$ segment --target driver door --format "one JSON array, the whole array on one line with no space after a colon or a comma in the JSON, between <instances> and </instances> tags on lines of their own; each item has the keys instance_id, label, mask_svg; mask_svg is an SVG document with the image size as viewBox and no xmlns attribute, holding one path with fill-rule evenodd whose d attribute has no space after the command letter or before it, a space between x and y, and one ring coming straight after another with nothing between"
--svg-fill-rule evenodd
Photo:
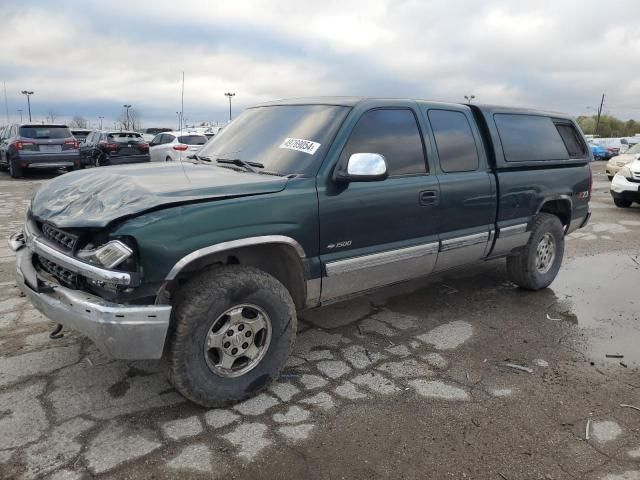
<instances>
[{"instance_id":1,"label":"driver door","mask_svg":"<svg viewBox=\"0 0 640 480\"><path fill-rule=\"evenodd\" d=\"M324 186L318 185L320 225L320 258L323 268L321 301L326 302L359 292L428 274L433 269L438 255L439 189L437 177L429 172L417 113L412 106L374 108L364 112L355 124L338 160L338 165L345 165L351 155L357 153L376 153L384 156L389 177L380 181L340 183L328 179Z\"/></svg>"}]
</instances>

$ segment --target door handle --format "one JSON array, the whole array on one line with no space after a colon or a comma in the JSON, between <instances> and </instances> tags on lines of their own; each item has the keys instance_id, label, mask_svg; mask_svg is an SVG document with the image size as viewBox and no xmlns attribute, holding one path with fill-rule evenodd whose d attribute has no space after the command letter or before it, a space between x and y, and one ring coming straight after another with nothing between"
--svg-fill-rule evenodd
<instances>
[{"instance_id":1,"label":"door handle","mask_svg":"<svg viewBox=\"0 0 640 480\"><path fill-rule=\"evenodd\" d=\"M425 206L430 206L438 204L438 192L434 190L426 190L419 193L419 204Z\"/></svg>"}]
</instances>

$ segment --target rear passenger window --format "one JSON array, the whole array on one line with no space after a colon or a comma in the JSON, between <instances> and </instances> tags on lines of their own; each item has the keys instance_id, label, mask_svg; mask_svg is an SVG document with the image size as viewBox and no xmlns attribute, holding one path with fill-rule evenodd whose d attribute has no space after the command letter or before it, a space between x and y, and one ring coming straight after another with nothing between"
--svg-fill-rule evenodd
<instances>
[{"instance_id":1,"label":"rear passenger window","mask_svg":"<svg viewBox=\"0 0 640 480\"><path fill-rule=\"evenodd\" d=\"M445 110L428 110L428 117L433 131L441 168L445 172L449 173L454 172L474 171L478 168L479 162L477 150L471 127L465 115L461 112Z\"/></svg>"},{"instance_id":2,"label":"rear passenger window","mask_svg":"<svg viewBox=\"0 0 640 480\"><path fill-rule=\"evenodd\" d=\"M507 162L567 160L569 156L568 150L556 126L550 117L530 115L512 114L495 114L494 118L503 148L504 157Z\"/></svg>"},{"instance_id":3,"label":"rear passenger window","mask_svg":"<svg viewBox=\"0 0 640 480\"><path fill-rule=\"evenodd\" d=\"M574 126L570 124L563 124L557 123L556 127L560 135L571 158L583 158L586 153L586 149L580 136Z\"/></svg>"},{"instance_id":4,"label":"rear passenger window","mask_svg":"<svg viewBox=\"0 0 640 480\"><path fill-rule=\"evenodd\" d=\"M376 153L384 156L390 176L397 175L422 174L426 173L426 166L422 142L416 119L412 111L408 109L379 109L366 112L358 121L343 152L343 160L348 159L353 153Z\"/></svg>"}]
</instances>

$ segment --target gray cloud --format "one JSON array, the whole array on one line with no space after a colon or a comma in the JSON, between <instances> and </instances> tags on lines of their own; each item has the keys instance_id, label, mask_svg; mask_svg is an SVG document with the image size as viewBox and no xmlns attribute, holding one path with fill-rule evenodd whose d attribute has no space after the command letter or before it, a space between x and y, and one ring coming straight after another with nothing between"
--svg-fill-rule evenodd
<instances>
[{"instance_id":1,"label":"gray cloud","mask_svg":"<svg viewBox=\"0 0 640 480\"><path fill-rule=\"evenodd\" d=\"M448 0L390 0L309 2L286 0L276 2L244 1L215 3L186 0L179 2L66 2L56 7L47 2L5 0L3 26L0 30L0 59L12 114L25 103L19 91L24 88L34 89L34 115L42 119L51 107L66 117L79 113L94 120L99 114L111 119L118 114L123 103L132 103L142 113L144 124L173 123L178 106L180 72L186 71L185 115L192 120L224 120L228 113L224 91L235 91L236 110L267 99L311 95L358 95L405 96L457 102L470 92L483 102L537 107L580 114L598 103L601 93L607 93L607 111L625 118L640 118L640 101L633 100L640 84L640 37L637 33L640 6L636 0L622 0L606 3L595 0L519 2L503 0L470 1Z\"/></svg>"}]
</instances>

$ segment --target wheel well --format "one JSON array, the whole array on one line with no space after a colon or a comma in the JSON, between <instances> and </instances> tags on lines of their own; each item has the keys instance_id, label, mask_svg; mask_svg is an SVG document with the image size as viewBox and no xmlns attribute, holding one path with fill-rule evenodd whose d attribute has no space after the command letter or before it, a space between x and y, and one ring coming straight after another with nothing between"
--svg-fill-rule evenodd
<instances>
[{"instance_id":1,"label":"wheel well","mask_svg":"<svg viewBox=\"0 0 640 480\"><path fill-rule=\"evenodd\" d=\"M288 245L275 243L244 247L216 253L196 259L183 268L168 288L169 292L176 289L195 273L207 268L214 268L226 265L239 265L257 268L271 275L280 281L290 293L297 309L303 309L306 298L306 285L303 264L296 250Z\"/></svg>"},{"instance_id":2,"label":"wheel well","mask_svg":"<svg viewBox=\"0 0 640 480\"><path fill-rule=\"evenodd\" d=\"M571 218L571 202L567 199L556 199L554 200L550 200L545 202L540 209L539 212L543 212L552 214L557 216L565 227L569 225Z\"/></svg>"}]
</instances>

